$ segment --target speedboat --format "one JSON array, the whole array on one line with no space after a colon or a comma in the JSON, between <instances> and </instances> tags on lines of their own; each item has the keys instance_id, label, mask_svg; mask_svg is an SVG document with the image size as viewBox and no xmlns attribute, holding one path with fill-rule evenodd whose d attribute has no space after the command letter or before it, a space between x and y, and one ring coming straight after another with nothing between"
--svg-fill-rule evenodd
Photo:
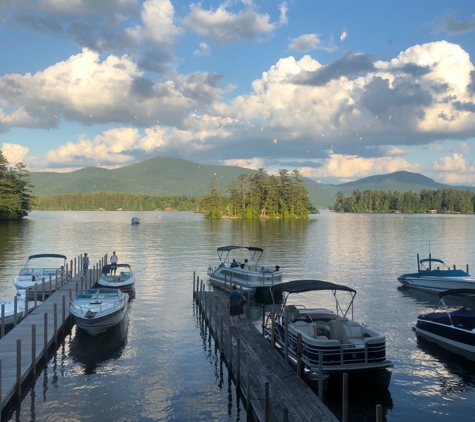
<instances>
[{"instance_id":1,"label":"speedboat","mask_svg":"<svg viewBox=\"0 0 475 422\"><path fill-rule=\"evenodd\" d=\"M242 288L243 292L251 295L255 295L261 290L267 293L269 288L282 282L282 273L279 266L272 268L264 266L260 261L263 254L263 249L258 247L236 246L226 246L217 248L218 256L220 263L218 267L209 267L207 273L212 283L223 286L232 284ZM245 250L247 257L240 262L230 259L230 254L239 253Z\"/></svg>"},{"instance_id":2,"label":"speedboat","mask_svg":"<svg viewBox=\"0 0 475 422\"><path fill-rule=\"evenodd\" d=\"M17 291L17 322L19 322L29 313L35 308L35 301L28 301L27 294L26 290L21 289ZM13 301L0 301L0 310L3 305L5 310L4 317L4 324L7 325L14 324L15 302ZM38 301L36 303L37 306L43 303Z\"/></svg>"},{"instance_id":3,"label":"speedboat","mask_svg":"<svg viewBox=\"0 0 475 422\"><path fill-rule=\"evenodd\" d=\"M456 354L464 356L471 360L475 360L475 310L473 298L475 294L475 289L454 289L438 293L440 300L433 312L417 316L417 320L413 322L413 329L417 335L446 349ZM472 298L472 305L462 307L458 306L454 310L452 306L448 306L444 300L447 296L464 297L467 302Z\"/></svg>"},{"instance_id":4,"label":"speedboat","mask_svg":"<svg viewBox=\"0 0 475 422\"><path fill-rule=\"evenodd\" d=\"M84 330L91 335L95 336L120 323L123 319L127 311L129 294L123 292L119 289L109 289L97 288L97 289L79 290L74 299L70 303L70 312L79 328Z\"/></svg>"},{"instance_id":5,"label":"speedboat","mask_svg":"<svg viewBox=\"0 0 475 422\"><path fill-rule=\"evenodd\" d=\"M388 388L391 376L390 368L394 365L386 357L385 336L370 328L353 320L353 303L357 292L349 287L319 280L295 280L274 286L270 291L283 293L282 305L275 318L274 327L274 341L279 348L285 349L287 337L287 349L289 357L296 362L298 354L298 336L301 335L301 345L300 356L305 369L311 373L319 375L321 362L321 373L331 379L346 373L351 377L362 376L367 380ZM333 296L318 293L315 298L309 293L306 304L312 298L319 302L330 297L336 304L336 312L326 308L308 308L294 301L295 295L307 292L331 292ZM272 333L271 318L267 318L265 326L266 333L269 339ZM348 296L345 302L340 299L342 293ZM286 337L286 325L288 333Z\"/></svg>"},{"instance_id":6,"label":"speedboat","mask_svg":"<svg viewBox=\"0 0 475 422\"><path fill-rule=\"evenodd\" d=\"M139 225L140 223L140 219L137 217L133 217L131 220L131 225Z\"/></svg>"},{"instance_id":7,"label":"speedboat","mask_svg":"<svg viewBox=\"0 0 475 422\"><path fill-rule=\"evenodd\" d=\"M13 282L17 290L23 289L27 291L27 295L30 299L34 297L35 285L37 285L37 294L40 295L43 293L43 280L44 282L44 293L48 294L55 291L57 285L60 285L61 279L68 280L71 275L69 270L67 275L65 272L67 257L59 254L37 254L29 256L25 265Z\"/></svg>"},{"instance_id":8,"label":"speedboat","mask_svg":"<svg viewBox=\"0 0 475 422\"><path fill-rule=\"evenodd\" d=\"M398 277L398 281L407 287L434 292L439 292L454 289L475 288L475 277L471 276L467 272L460 269L451 268L440 259L433 258L429 254L429 258L420 260L418 255L418 273L405 274Z\"/></svg>"},{"instance_id":9,"label":"speedboat","mask_svg":"<svg viewBox=\"0 0 475 422\"><path fill-rule=\"evenodd\" d=\"M109 288L118 288L127 293L131 291L134 287L135 283L135 279L132 272L131 268L129 264L115 264L113 265L107 265L103 266L102 270L102 274L97 282L98 287Z\"/></svg>"}]
</instances>

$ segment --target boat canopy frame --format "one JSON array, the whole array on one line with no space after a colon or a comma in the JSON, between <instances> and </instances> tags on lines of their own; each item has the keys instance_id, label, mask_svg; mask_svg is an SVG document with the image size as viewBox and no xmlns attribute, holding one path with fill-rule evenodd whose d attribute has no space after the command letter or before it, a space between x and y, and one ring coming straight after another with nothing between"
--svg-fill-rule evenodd
<instances>
[{"instance_id":1,"label":"boat canopy frame","mask_svg":"<svg viewBox=\"0 0 475 422\"><path fill-rule=\"evenodd\" d=\"M334 297L337 308L337 313L341 313L341 316L346 317L351 309L351 319L353 319L353 306L355 297L357 293L355 290L347 286L337 284L321 280L307 279L302 280L296 280L278 284L270 288L272 297L274 300L274 291L278 291L283 293L284 297L279 316L281 317L286 306L289 295L314 291L331 291ZM344 291L349 292L351 299L345 310L343 309L337 296L337 291Z\"/></svg>"},{"instance_id":2,"label":"boat canopy frame","mask_svg":"<svg viewBox=\"0 0 475 422\"><path fill-rule=\"evenodd\" d=\"M229 256L231 252L237 249L246 249L249 251L251 260L256 266L262 257L264 251L262 248L250 246L239 246L231 245L229 246L225 246L217 248L218 257L221 264L231 263L230 262Z\"/></svg>"},{"instance_id":3,"label":"boat canopy frame","mask_svg":"<svg viewBox=\"0 0 475 422\"><path fill-rule=\"evenodd\" d=\"M31 255L28 257L24 268L28 268L28 264L30 260L41 258L54 258L63 259L63 266L66 264L67 258L65 255L59 254L34 254L36 255Z\"/></svg>"}]
</instances>

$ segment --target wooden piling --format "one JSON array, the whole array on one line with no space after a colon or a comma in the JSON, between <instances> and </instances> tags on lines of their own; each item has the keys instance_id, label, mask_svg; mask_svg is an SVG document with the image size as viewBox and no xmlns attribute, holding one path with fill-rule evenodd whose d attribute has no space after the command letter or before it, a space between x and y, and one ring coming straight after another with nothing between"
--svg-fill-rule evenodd
<instances>
[{"instance_id":1,"label":"wooden piling","mask_svg":"<svg viewBox=\"0 0 475 422\"><path fill-rule=\"evenodd\" d=\"M382 406L379 404L377 405L376 406L376 422L383 422Z\"/></svg>"},{"instance_id":2,"label":"wooden piling","mask_svg":"<svg viewBox=\"0 0 475 422\"><path fill-rule=\"evenodd\" d=\"M348 375L347 373L343 373L342 394L342 408L343 406L342 413L342 422L348 422Z\"/></svg>"},{"instance_id":3,"label":"wooden piling","mask_svg":"<svg viewBox=\"0 0 475 422\"><path fill-rule=\"evenodd\" d=\"M1 307L1 334L0 338L3 338L5 334L5 304L2 304Z\"/></svg>"},{"instance_id":4,"label":"wooden piling","mask_svg":"<svg viewBox=\"0 0 475 422\"><path fill-rule=\"evenodd\" d=\"M21 339L17 339L16 345L17 343L16 352L17 352L16 357L16 386L15 390L19 398L21 395Z\"/></svg>"},{"instance_id":5,"label":"wooden piling","mask_svg":"<svg viewBox=\"0 0 475 422\"><path fill-rule=\"evenodd\" d=\"M299 377L302 377L303 372L302 369L301 350L302 348L302 337L301 333L298 333L297 338L297 348L296 352L297 360L297 373Z\"/></svg>"},{"instance_id":6,"label":"wooden piling","mask_svg":"<svg viewBox=\"0 0 475 422\"><path fill-rule=\"evenodd\" d=\"M36 324L32 324L31 340L32 344L31 351L31 359L32 371L34 377L36 374Z\"/></svg>"},{"instance_id":7,"label":"wooden piling","mask_svg":"<svg viewBox=\"0 0 475 422\"><path fill-rule=\"evenodd\" d=\"M12 326L16 327L17 326L18 318L18 304L17 297L15 294L14 301L14 325Z\"/></svg>"}]
</instances>

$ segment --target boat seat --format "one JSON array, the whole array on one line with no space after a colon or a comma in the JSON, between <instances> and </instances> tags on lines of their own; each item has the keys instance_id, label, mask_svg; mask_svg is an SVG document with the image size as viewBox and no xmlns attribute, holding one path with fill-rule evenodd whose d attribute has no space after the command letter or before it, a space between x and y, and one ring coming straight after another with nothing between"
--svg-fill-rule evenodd
<instances>
[{"instance_id":1,"label":"boat seat","mask_svg":"<svg viewBox=\"0 0 475 422\"><path fill-rule=\"evenodd\" d=\"M349 323L349 319L345 317L339 317L329 322L330 330L330 339L340 341L340 343L344 344L343 339L344 326L348 321Z\"/></svg>"},{"instance_id":2,"label":"boat seat","mask_svg":"<svg viewBox=\"0 0 475 422\"><path fill-rule=\"evenodd\" d=\"M289 305L284 308L284 313L283 315L286 320L289 321L295 316L296 316L299 314L299 310L293 305Z\"/></svg>"},{"instance_id":3,"label":"boat seat","mask_svg":"<svg viewBox=\"0 0 475 422\"><path fill-rule=\"evenodd\" d=\"M317 331L316 333L317 328L315 324L304 322L306 321L296 321L294 324L295 328L299 331L313 338L317 338Z\"/></svg>"},{"instance_id":4,"label":"boat seat","mask_svg":"<svg viewBox=\"0 0 475 422\"><path fill-rule=\"evenodd\" d=\"M343 326L343 337L342 339L344 344L348 344L357 347L364 347L365 344L364 335L360 325L355 321L350 321Z\"/></svg>"}]
</instances>

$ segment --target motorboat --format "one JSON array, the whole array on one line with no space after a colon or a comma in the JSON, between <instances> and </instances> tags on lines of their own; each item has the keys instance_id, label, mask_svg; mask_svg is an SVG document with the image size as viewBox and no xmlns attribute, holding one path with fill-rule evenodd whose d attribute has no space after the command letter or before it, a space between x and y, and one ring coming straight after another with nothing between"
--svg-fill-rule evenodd
<instances>
[{"instance_id":1,"label":"motorboat","mask_svg":"<svg viewBox=\"0 0 475 422\"><path fill-rule=\"evenodd\" d=\"M131 220L131 225L139 225L140 223L140 219L137 217L133 217Z\"/></svg>"},{"instance_id":2,"label":"motorboat","mask_svg":"<svg viewBox=\"0 0 475 422\"><path fill-rule=\"evenodd\" d=\"M59 254L37 254L29 256L25 265L13 282L17 290L23 289L27 291L27 295L30 299L34 298L35 286L38 296L43 293L48 294L55 291L56 287L61 285L61 281L67 281L71 276L71 271L65 272L67 256ZM43 280L44 282L44 291L43 288Z\"/></svg>"},{"instance_id":3,"label":"motorboat","mask_svg":"<svg viewBox=\"0 0 475 422\"><path fill-rule=\"evenodd\" d=\"M28 301L27 294L26 290L22 289L17 291L17 322L19 322L30 312L35 309L35 302L33 301ZM4 324L7 325L14 324L15 320L15 300L11 301L0 301L0 319L1 317L1 307L4 306ZM39 306L42 302L37 301L36 306Z\"/></svg>"},{"instance_id":4,"label":"motorboat","mask_svg":"<svg viewBox=\"0 0 475 422\"><path fill-rule=\"evenodd\" d=\"M129 293L134 287L135 283L135 279L129 264L114 264L112 265L107 265L103 266L101 275L97 282L97 286L101 288L111 288L120 289L124 292Z\"/></svg>"},{"instance_id":5,"label":"motorboat","mask_svg":"<svg viewBox=\"0 0 475 422\"><path fill-rule=\"evenodd\" d=\"M471 276L467 272L460 269L450 268L443 260L432 258L430 254L428 258L419 260L418 255L418 273L405 274L398 277L398 281L402 284L407 287L434 292L438 292L455 289L475 288L475 277Z\"/></svg>"},{"instance_id":6,"label":"motorboat","mask_svg":"<svg viewBox=\"0 0 475 422\"><path fill-rule=\"evenodd\" d=\"M128 303L129 295L123 292L119 289L111 289L97 288L97 289L79 290L75 297L70 303L70 312L76 322L77 326L93 336L98 335L115 326L121 322L126 314Z\"/></svg>"},{"instance_id":7,"label":"motorboat","mask_svg":"<svg viewBox=\"0 0 475 422\"><path fill-rule=\"evenodd\" d=\"M265 329L268 339L274 331L275 345L283 350L287 347L288 356L296 362L299 351L299 334L301 338L300 356L304 367L310 373L327 376L331 379L346 373L351 377L363 376L366 381L375 383L387 388L390 382L392 363L386 356L385 336L363 324L353 320L353 305L356 291L349 287L319 280L297 280L275 285L270 291L283 293L282 304L274 319L274 330L272 330L271 318L267 318ZM304 296L305 303L317 302L328 303L328 299L335 303L336 312L322 307L308 308L293 299L297 296L302 297L301 293L309 293ZM343 294L347 296L343 301L339 297Z\"/></svg>"},{"instance_id":8,"label":"motorboat","mask_svg":"<svg viewBox=\"0 0 475 422\"><path fill-rule=\"evenodd\" d=\"M475 360L475 304L473 296L475 296L475 288L473 289L454 289L445 291L439 293L439 302L433 312L418 316L416 321L413 322L413 329L417 335L450 351L456 354L464 356L471 360ZM456 306L448 305L448 296L460 298L464 298L467 303L463 306Z\"/></svg>"},{"instance_id":9,"label":"motorboat","mask_svg":"<svg viewBox=\"0 0 475 422\"><path fill-rule=\"evenodd\" d=\"M265 266L260 262L264 251L262 248L249 246L224 246L217 248L218 256L220 263L217 267L209 266L207 273L211 282L218 285L225 286L235 285L239 288L242 288L244 294L256 295L260 291L268 292L269 287L282 283L282 273L279 266L271 268ZM231 254L238 254L246 250L246 257L240 262L235 259L231 259Z\"/></svg>"}]
</instances>

